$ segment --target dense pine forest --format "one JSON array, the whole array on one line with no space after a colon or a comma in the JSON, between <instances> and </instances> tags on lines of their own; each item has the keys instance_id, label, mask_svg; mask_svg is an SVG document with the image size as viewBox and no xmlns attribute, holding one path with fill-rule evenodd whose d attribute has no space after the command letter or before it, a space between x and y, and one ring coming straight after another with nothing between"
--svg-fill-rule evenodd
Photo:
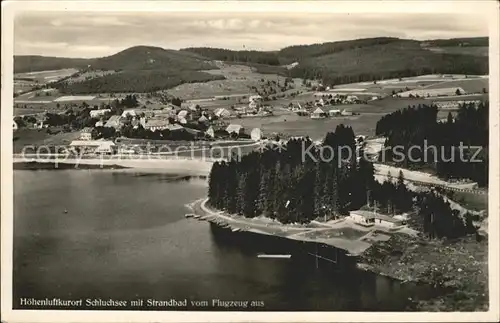
<instances>
[{"instance_id":1,"label":"dense pine forest","mask_svg":"<svg viewBox=\"0 0 500 323\"><path fill-rule=\"evenodd\" d=\"M327 133L321 145L316 145L308 138L292 139L282 146L278 144L271 144L260 152L255 151L242 157L214 163L209 177L208 204L214 208L247 217L266 216L284 223L307 223L316 219L331 219L348 215L348 211L368 207L384 214L393 215L408 212L414 213L413 223L431 238L447 237L452 238L475 232L475 228L472 224L473 216L469 214L461 215L456 211L437 192L416 193L409 190L405 184L402 172L395 179L390 174L383 184L375 181L373 164L363 158L357 160L356 155L351 156L346 150L338 147L349 147L355 150L354 135L351 127L339 125L334 132Z\"/></svg>"},{"instance_id":2,"label":"dense pine forest","mask_svg":"<svg viewBox=\"0 0 500 323\"><path fill-rule=\"evenodd\" d=\"M431 168L441 177L448 179L454 179L467 178L477 182L481 186L486 186L488 182L488 141L489 125L488 120L489 106L488 102L482 102L476 107L474 103L460 105L457 115L453 117L450 113L446 122L436 122L437 106L427 106L409 107L384 116L378 121L375 134L387 137L383 159L388 162L393 162L397 165L410 168ZM463 158L460 157L460 145L463 146ZM391 148L398 146L402 149Z\"/></svg>"},{"instance_id":3,"label":"dense pine forest","mask_svg":"<svg viewBox=\"0 0 500 323\"><path fill-rule=\"evenodd\" d=\"M373 166L367 162L356 163L355 157L341 156L346 160L339 164L339 156L328 156L323 152L324 159L320 159L322 147L314 147L312 141L307 138L289 140L284 147L270 146L262 152L256 152L243 156L240 161L232 160L228 162L215 163L210 174L209 201L212 206L249 217L265 215L285 223L294 222L308 222L319 216L327 215L345 214L348 210L358 208L366 203L368 187L374 184L373 177ZM327 134L325 144L333 147L344 146L354 147L354 134L351 128L339 125L334 133ZM303 151L311 146L310 154L303 155Z\"/></svg>"},{"instance_id":4,"label":"dense pine forest","mask_svg":"<svg viewBox=\"0 0 500 323\"><path fill-rule=\"evenodd\" d=\"M253 66L261 73L274 73L284 76L320 80L326 85L331 85L415 76L426 74L464 74L475 75L488 73L488 57L477 57L472 55L441 53L431 51L422 46L425 42L387 37L380 37L307 45L290 46L274 52L247 51L207 48L188 48L181 51L192 52L208 58ZM466 39L459 39L445 42L449 47L453 44L464 43ZM299 64L293 68L287 69L279 66L289 64L294 62ZM482 43L487 42L488 38L481 38ZM471 44L477 40L471 39Z\"/></svg>"}]
</instances>

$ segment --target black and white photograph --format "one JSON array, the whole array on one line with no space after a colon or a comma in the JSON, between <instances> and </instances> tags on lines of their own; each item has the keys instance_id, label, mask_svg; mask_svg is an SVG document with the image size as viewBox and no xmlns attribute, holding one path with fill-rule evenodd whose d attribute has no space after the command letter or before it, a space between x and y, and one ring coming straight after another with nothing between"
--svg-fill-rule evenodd
<instances>
[{"instance_id":1,"label":"black and white photograph","mask_svg":"<svg viewBox=\"0 0 500 323\"><path fill-rule=\"evenodd\" d=\"M42 319L72 321L109 321L112 313L123 320L139 320L170 321L332 321L361 320L425 321L428 314L436 321L498 321L498 300L499 68L498 26L499 4L495 1L472 2L412 1L230 1L176 2L166 1L54 2L8 1L2 7L2 317L7 322L36 322Z\"/></svg>"}]
</instances>

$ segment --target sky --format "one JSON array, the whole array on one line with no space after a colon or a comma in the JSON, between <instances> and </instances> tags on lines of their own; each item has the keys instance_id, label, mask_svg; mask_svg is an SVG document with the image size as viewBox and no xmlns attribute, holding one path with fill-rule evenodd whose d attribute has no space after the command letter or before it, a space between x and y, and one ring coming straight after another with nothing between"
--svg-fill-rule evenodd
<instances>
[{"instance_id":1,"label":"sky","mask_svg":"<svg viewBox=\"0 0 500 323\"><path fill-rule=\"evenodd\" d=\"M277 50L287 46L374 37L395 37L418 40L465 37L488 36L487 20L480 14L400 14L367 14L269 13L265 14L259 13L152 13L54 12L26 12L16 17L14 24L14 55L35 55L90 58L108 56L130 47L140 45L157 46L170 49L178 49L188 47L212 47L234 49Z\"/></svg>"}]
</instances>

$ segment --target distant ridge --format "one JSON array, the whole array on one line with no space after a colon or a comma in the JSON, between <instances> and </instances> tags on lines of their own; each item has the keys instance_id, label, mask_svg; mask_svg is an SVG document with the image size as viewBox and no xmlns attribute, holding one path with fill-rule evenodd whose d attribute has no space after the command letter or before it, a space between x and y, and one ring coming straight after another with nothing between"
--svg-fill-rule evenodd
<instances>
[{"instance_id":1,"label":"distant ridge","mask_svg":"<svg viewBox=\"0 0 500 323\"><path fill-rule=\"evenodd\" d=\"M195 47L178 50L169 50L153 46L135 46L106 57L87 59L34 56L14 56L14 73L69 68L86 69L88 65L92 70L110 70L116 73L69 85L60 86L65 91L79 93L89 93L97 91L133 91L137 86L142 90L154 90L189 82L201 82L223 78L219 75L212 75L200 71L218 68L211 62L217 60L249 65L261 73L278 74L283 76L322 80L326 84L337 84L412 76L433 73L460 74L488 74L488 62L487 51L483 50L488 44L488 37L441 39L420 41L390 37L378 37L316 44L289 46L278 51L232 50L203 47ZM298 63L292 68L283 67L293 63ZM140 86L145 82L149 82L147 86ZM117 83L129 83L118 86Z\"/></svg>"}]
</instances>

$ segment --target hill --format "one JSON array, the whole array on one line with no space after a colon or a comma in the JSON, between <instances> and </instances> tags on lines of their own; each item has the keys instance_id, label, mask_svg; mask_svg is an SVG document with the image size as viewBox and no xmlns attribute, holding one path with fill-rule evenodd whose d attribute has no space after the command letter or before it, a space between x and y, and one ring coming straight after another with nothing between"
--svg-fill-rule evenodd
<instances>
[{"instance_id":1,"label":"hill","mask_svg":"<svg viewBox=\"0 0 500 323\"><path fill-rule=\"evenodd\" d=\"M205 58L193 53L170 50L149 46L136 46L124 50L116 54L106 57L84 60L85 65L78 61L66 61L60 58L59 63L72 64L80 69L80 74L87 75L82 79L79 74L51 85L65 94L80 94L114 92L150 92L170 88L183 83L204 82L212 80L222 79L225 77L218 75L211 75L200 70L217 69L214 65L207 62ZM98 73L94 71L109 71L109 73ZM50 58L53 62L57 62L57 58Z\"/></svg>"},{"instance_id":2,"label":"hill","mask_svg":"<svg viewBox=\"0 0 500 323\"><path fill-rule=\"evenodd\" d=\"M337 84L376 80L438 73L453 74L488 74L488 59L484 57L448 54L430 51L421 47L419 42L403 40L400 41L392 41L388 43L362 47L356 47L340 51L336 53L314 57L306 57L300 60L298 66L291 70L291 77L316 78L322 79L325 84Z\"/></svg>"},{"instance_id":3,"label":"hill","mask_svg":"<svg viewBox=\"0 0 500 323\"><path fill-rule=\"evenodd\" d=\"M276 74L287 77L318 79L329 85L412 76L434 73L457 74L488 74L488 62L487 51L477 49L488 44L488 38L462 38L443 40L416 41L387 37L380 37L307 45L290 46L277 51L257 51L249 50L237 51L224 49L201 47L186 48L178 51L149 46L138 46L129 48L111 56L92 59L76 59L34 56L15 56L15 72L66 68L72 67L88 71L110 71L106 74L97 73L74 82L67 80L59 81L55 86L65 93L125 92L150 91L169 88L183 83L202 82L218 79L225 79L223 75L209 74L202 70L218 69L212 61L236 62L240 65L249 65L257 72L264 74ZM283 66L295 62L296 66L289 69Z\"/></svg>"},{"instance_id":4,"label":"hill","mask_svg":"<svg viewBox=\"0 0 500 323\"><path fill-rule=\"evenodd\" d=\"M171 50L167 50L162 48L149 46L136 46L124 50L116 54L106 57L96 59L92 61L91 65L92 69L105 70L190 70L214 69L212 65L205 62L206 59L193 53Z\"/></svg>"},{"instance_id":5,"label":"hill","mask_svg":"<svg viewBox=\"0 0 500 323\"><path fill-rule=\"evenodd\" d=\"M223 49L201 48L187 48L182 50L193 52L212 59L237 62L255 67L259 73L270 73L293 77L316 79L322 79L324 83L337 84L393 78L433 73L488 74L488 66L487 51L479 50L473 46L487 45L488 38L462 38L443 40L418 41L401 39L390 37L380 37L307 45L300 45L287 47L275 52L237 51ZM297 66L289 70L280 66L298 61ZM464 49L455 49L461 43ZM446 46L446 50L440 50L440 46ZM267 66L261 63L267 61Z\"/></svg>"}]
</instances>

